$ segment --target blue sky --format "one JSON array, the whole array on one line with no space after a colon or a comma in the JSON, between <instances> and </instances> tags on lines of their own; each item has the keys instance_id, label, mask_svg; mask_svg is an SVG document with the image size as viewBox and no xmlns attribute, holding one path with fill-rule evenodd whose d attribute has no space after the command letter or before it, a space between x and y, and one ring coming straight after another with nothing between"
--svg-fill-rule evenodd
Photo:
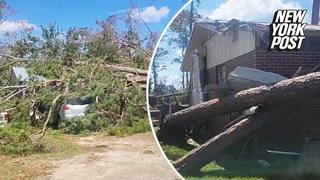
<instances>
[{"instance_id":1,"label":"blue sky","mask_svg":"<svg viewBox=\"0 0 320 180\"><path fill-rule=\"evenodd\" d=\"M212 19L216 19L229 20L234 18L239 20L246 21L271 22L273 18L274 12L279 9L307 9L307 14L304 20L308 23L312 22L311 21L311 17L312 7L313 0L201 0L201 4L197 8L198 12L203 15ZM182 73L180 70L180 64L176 63L169 63L170 59L174 59L176 57L180 56L179 49L175 49L171 47L167 47L166 44L159 44L159 46L166 48L170 51L170 57L165 65L166 68L162 70L158 75L165 80L167 85L173 84L177 87L181 87L181 77ZM191 7L185 7L189 9Z\"/></svg>"},{"instance_id":2,"label":"blue sky","mask_svg":"<svg viewBox=\"0 0 320 180\"><path fill-rule=\"evenodd\" d=\"M9 19L9 21L22 20L26 20L28 24L38 27L42 25L46 26L51 23L57 23L62 30L67 30L71 27L89 27L96 28L95 21L98 20L105 20L109 15L116 14L120 16L125 15L127 10L131 7L131 3L134 3L138 8L141 15L145 18L148 25L153 31L161 33L171 19L176 13L185 3L183 0L109 0L79 0L75 1L67 0L55 0L51 1L31 0L26 1L22 0L6 0L7 4L17 11L17 14Z\"/></svg>"},{"instance_id":3,"label":"blue sky","mask_svg":"<svg viewBox=\"0 0 320 180\"><path fill-rule=\"evenodd\" d=\"M216 1L208 0L202 0L202 3L199 8L200 8L199 12L212 18L217 19L229 19L234 18L245 21L255 21L270 22L273 17L273 13L278 9L308 9L308 16L304 19L308 22L312 21L311 20L311 16L312 4L313 0L214 0Z\"/></svg>"}]
</instances>

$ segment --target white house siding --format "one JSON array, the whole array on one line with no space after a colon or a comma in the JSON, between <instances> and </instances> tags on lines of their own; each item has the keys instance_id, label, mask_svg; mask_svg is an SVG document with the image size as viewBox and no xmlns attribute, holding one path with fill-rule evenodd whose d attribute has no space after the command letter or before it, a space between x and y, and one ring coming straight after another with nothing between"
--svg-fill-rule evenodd
<instances>
[{"instance_id":1,"label":"white house siding","mask_svg":"<svg viewBox=\"0 0 320 180\"><path fill-rule=\"evenodd\" d=\"M255 38L253 33L252 32L244 31L239 30L234 42L231 41L233 41L233 37L235 32L233 30L229 30L223 35L217 35L212 41L208 43L207 48L207 69L214 67L227 61L244 54L254 50L255 48Z\"/></svg>"}]
</instances>

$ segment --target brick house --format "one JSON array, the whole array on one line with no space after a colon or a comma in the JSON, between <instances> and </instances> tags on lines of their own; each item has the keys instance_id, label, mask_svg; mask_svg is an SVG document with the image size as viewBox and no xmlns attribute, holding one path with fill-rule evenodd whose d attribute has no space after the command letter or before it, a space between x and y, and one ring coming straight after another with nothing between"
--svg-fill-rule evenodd
<instances>
[{"instance_id":1,"label":"brick house","mask_svg":"<svg viewBox=\"0 0 320 180\"><path fill-rule=\"evenodd\" d=\"M190 105L195 105L214 98L226 95L228 87L226 82L227 76L232 71L238 66L254 68L279 74L290 79L300 67L303 73L320 70L319 66L320 62L320 26L316 25L307 25L304 31L306 37L302 44L302 48L297 51L267 51L269 40L269 23L247 22L238 21L233 19L229 21L196 21L192 34L185 57L181 66L181 70L190 72ZM316 97L311 101L292 108L288 113L287 118L280 122L274 123L260 130L257 134L259 141L265 142L260 148L277 148L281 143L281 150L300 151L307 137L320 137L320 97ZM212 134L215 135L221 131L222 127L234 119L238 114L235 113L212 118L213 120L208 122L208 126Z\"/></svg>"}]
</instances>

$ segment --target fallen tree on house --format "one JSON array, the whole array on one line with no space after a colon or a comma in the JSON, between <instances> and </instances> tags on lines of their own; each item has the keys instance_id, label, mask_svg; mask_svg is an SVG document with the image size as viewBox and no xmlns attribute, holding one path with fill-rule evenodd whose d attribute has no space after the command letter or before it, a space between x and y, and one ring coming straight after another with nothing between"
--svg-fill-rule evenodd
<instances>
[{"instance_id":1,"label":"fallen tree on house","mask_svg":"<svg viewBox=\"0 0 320 180\"><path fill-rule=\"evenodd\" d=\"M243 111L253 106L261 104L266 105L271 105L280 103L286 101L291 100L295 100L296 98L315 95L320 93L320 72L316 72L301 76L290 79L281 81L274 85L270 86L262 86L241 91L232 96L227 97L223 98L216 98L200 104L195 106L193 106L175 113L169 116L164 119L165 126L183 126L203 120L205 120L211 117L224 114Z\"/></svg>"},{"instance_id":2,"label":"fallen tree on house","mask_svg":"<svg viewBox=\"0 0 320 180\"><path fill-rule=\"evenodd\" d=\"M160 131L170 133L169 132L184 126L204 120L209 120L209 118L220 115L229 113L242 111L257 105L263 105L264 108L260 112L249 117L244 117L234 125L212 138L204 144L190 152L186 155L174 162L174 166L180 173L184 173L199 170L204 166L220 157L224 150L228 149L237 142L250 134L269 122L279 119L284 116L289 108L294 104L302 101L311 99L320 93L320 71L303 76L297 77L279 82L277 84L270 86L262 86L241 91L230 97L218 98L203 103L183 110L175 113L170 116L165 118L165 122L162 130Z\"/></svg>"}]
</instances>

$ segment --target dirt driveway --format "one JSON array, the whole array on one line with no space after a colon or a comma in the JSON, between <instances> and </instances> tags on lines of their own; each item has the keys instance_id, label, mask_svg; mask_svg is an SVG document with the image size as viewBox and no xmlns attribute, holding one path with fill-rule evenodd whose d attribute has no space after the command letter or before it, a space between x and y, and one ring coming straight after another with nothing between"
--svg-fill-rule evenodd
<instances>
[{"instance_id":1,"label":"dirt driveway","mask_svg":"<svg viewBox=\"0 0 320 180\"><path fill-rule=\"evenodd\" d=\"M112 137L105 137L97 135L82 138L76 143L78 143L88 149L88 153L75 156L69 159L53 162L54 166L56 167L50 175L38 179L64 180L68 179L87 180L85 179L106 180L125 179L136 180L169 180L180 179L166 162L154 140L152 133L147 133L137 134L122 138Z\"/></svg>"}]
</instances>

